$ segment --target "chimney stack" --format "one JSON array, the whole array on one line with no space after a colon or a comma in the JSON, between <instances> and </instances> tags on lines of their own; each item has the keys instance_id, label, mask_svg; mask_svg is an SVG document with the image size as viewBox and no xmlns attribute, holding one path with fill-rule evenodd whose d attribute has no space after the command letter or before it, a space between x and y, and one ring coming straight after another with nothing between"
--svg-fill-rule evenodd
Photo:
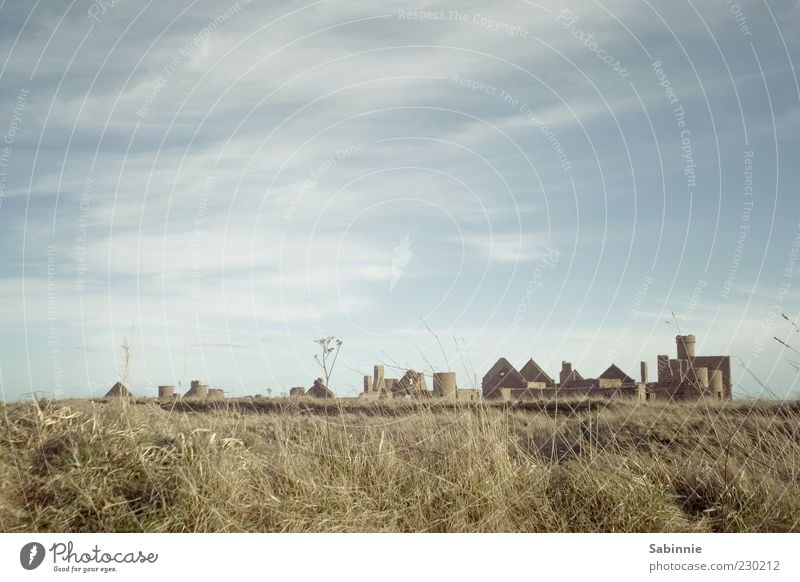
<instances>
[{"instance_id":1,"label":"chimney stack","mask_svg":"<svg viewBox=\"0 0 800 582\"><path fill-rule=\"evenodd\" d=\"M560 374L560 384L564 385L570 382L573 378L573 371L571 363L566 361L562 361L562 368Z\"/></svg>"}]
</instances>

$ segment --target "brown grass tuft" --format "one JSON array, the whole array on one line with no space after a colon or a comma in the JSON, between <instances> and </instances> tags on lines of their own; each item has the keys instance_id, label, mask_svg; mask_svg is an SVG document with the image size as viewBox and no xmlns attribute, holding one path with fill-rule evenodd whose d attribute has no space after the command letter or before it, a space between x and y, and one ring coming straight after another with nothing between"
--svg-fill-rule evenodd
<instances>
[{"instance_id":1,"label":"brown grass tuft","mask_svg":"<svg viewBox=\"0 0 800 582\"><path fill-rule=\"evenodd\" d=\"M438 402L324 402L282 399L241 400L192 403L77 401L6 404L0 410L0 528L5 532L56 531L240 532L259 531L409 531L460 532L483 531L799 531L800 524L800 406L796 403L707 403L677 404L595 400L467 405Z\"/></svg>"}]
</instances>

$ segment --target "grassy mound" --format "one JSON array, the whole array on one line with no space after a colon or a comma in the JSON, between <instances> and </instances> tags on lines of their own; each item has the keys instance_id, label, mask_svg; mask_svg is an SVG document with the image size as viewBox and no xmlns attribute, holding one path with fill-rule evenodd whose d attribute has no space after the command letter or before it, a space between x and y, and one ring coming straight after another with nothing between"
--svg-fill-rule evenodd
<instances>
[{"instance_id":1,"label":"grassy mound","mask_svg":"<svg viewBox=\"0 0 800 582\"><path fill-rule=\"evenodd\" d=\"M211 531L434 531L441 532L502 531L800 531L800 408L797 403L640 403L623 400L504 404L318 402L282 399L244 400L194 403L71 401L6 404L0 410L0 528L4 531L137 531L160 532Z\"/></svg>"}]
</instances>

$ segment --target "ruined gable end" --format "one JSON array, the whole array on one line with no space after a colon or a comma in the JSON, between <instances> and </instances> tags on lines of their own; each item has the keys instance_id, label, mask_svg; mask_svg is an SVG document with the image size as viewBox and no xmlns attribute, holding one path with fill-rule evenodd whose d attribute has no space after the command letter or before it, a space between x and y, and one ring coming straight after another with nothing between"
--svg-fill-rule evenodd
<instances>
[{"instance_id":1,"label":"ruined gable end","mask_svg":"<svg viewBox=\"0 0 800 582\"><path fill-rule=\"evenodd\" d=\"M484 398L496 398L500 396L499 391L500 388L527 388L527 382L517 370L504 358L500 358L490 370L484 375L482 383L482 390Z\"/></svg>"},{"instance_id":2,"label":"ruined gable end","mask_svg":"<svg viewBox=\"0 0 800 582\"><path fill-rule=\"evenodd\" d=\"M620 380L624 384L634 384L635 380L629 376L624 372L615 364L611 364L598 378L609 380Z\"/></svg>"},{"instance_id":3,"label":"ruined gable end","mask_svg":"<svg viewBox=\"0 0 800 582\"><path fill-rule=\"evenodd\" d=\"M554 387L555 385L554 379L547 374L532 358L521 368L520 373L528 383L544 383L545 387Z\"/></svg>"}]
</instances>

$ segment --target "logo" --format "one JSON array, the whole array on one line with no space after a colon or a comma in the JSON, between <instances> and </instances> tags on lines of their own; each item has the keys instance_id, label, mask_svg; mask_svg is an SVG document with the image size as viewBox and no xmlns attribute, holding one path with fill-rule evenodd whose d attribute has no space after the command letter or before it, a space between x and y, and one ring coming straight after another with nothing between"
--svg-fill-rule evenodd
<instances>
[{"instance_id":1,"label":"logo","mask_svg":"<svg viewBox=\"0 0 800 582\"><path fill-rule=\"evenodd\" d=\"M407 235L400 240L399 246L393 247L393 255L391 263L391 270L390 291L393 291L396 285L403 274L403 270L409 263L413 255L410 247L414 241Z\"/></svg>"},{"instance_id":2,"label":"logo","mask_svg":"<svg viewBox=\"0 0 800 582\"><path fill-rule=\"evenodd\" d=\"M35 542L30 542L23 546L20 552L20 562L23 568L27 570L33 570L39 567L45 558L45 549L42 544Z\"/></svg>"}]
</instances>

